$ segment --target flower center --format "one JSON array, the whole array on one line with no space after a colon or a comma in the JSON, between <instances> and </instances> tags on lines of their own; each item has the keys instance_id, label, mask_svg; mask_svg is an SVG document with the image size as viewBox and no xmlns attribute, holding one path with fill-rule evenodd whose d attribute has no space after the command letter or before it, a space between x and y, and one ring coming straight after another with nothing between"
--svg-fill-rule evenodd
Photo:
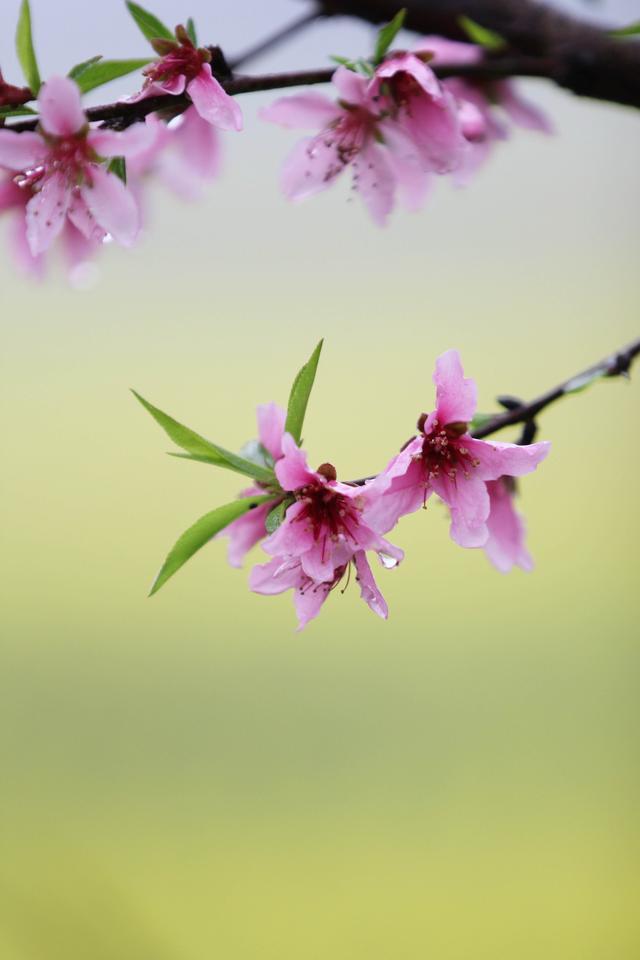
<instances>
[{"instance_id":1,"label":"flower center","mask_svg":"<svg viewBox=\"0 0 640 960\"><path fill-rule=\"evenodd\" d=\"M20 188L36 191L41 187L44 178L56 174L61 176L72 186L76 186L90 178L88 173L90 164L96 162L98 158L90 146L83 131L67 137L54 137L45 135L49 149L48 155L43 163L37 167L21 172L13 180Z\"/></svg>"},{"instance_id":2,"label":"flower center","mask_svg":"<svg viewBox=\"0 0 640 960\"><path fill-rule=\"evenodd\" d=\"M142 72L147 78L147 82L165 82L179 76L184 76L188 82L194 79L200 71L204 62L210 61L211 57L209 51L195 47L188 37L181 33L181 42L163 41L167 45L160 48L164 54L161 60L148 66Z\"/></svg>"},{"instance_id":3,"label":"flower center","mask_svg":"<svg viewBox=\"0 0 640 960\"><path fill-rule=\"evenodd\" d=\"M445 476L451 480L455 481L461 476L468 480L471 475L471 470L479 465L480 461L474 458L464 442L464 437L467 432L467 423L452 423L441 427L436 419L430 426L429 432L424 437L421 455L427 481Z\"/></svg>"},{"instance_id":4,"label":"flower center","mask_svg":"<svg viewBox=\"0 0 640 960\"><path fill-rule=\"evenodd\" d=\"M318 483L306 485L295 492L296 500L304 505L294 522L304 523L313 532L314 538L317 542L321 537L335 541L342 539L356 543L355 531L359 524L362 506L359 497L349 498L338 492L330 486Z\"/></svg>"}]
</instances>

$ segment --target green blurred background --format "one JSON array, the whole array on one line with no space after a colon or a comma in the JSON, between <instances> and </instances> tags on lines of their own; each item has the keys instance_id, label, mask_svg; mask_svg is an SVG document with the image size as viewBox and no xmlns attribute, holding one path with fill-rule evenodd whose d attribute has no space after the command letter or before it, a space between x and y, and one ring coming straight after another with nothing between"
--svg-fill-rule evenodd
<instances>
[{"instance_id":1,"label":"green blurred background","mask_svg":"<svg viewBox=\"0 0 640 960\"><path fill-rule=\"evenodd\" d=\"M71 289L60 275L38 285L18 278L4 256L0 264L3 565L2 575L0 953L3 960L305 960L630 959L638 955L638 498L640 385L610 380L553 408L543 418L541 435L553 441L552 456L521 488L536 571L500 576L481 554L453 546L440 508L406 519L392 537L408 554L401 570L379 574L392 614L386 624L371 615L353 590L332 596L318 621L298 635L290 599L250 595L245 574L226 566L224 542L208 546L152 601L145 597L153 576L177 535L199 515L236 495L234 476L164 456L171 445L127 391L131 386L188 424L230 448L253 436L255 403L286 398L292 376L321 334L327 341L305 431L312 464L330 459L346 477L380 468L432 400L431 372L436 354L457 346L488 410L497 392L531 396L631 339L638 327L638 118L631 111L576 100L531 83L526 91L549 111L559 132L554 139L519 133L464 192L441 182L422 215L397 214L387 231L376 230L345 187L295 208L279 198L276 174L292 138L254 118L263 98L244 98L247 133L225 137L225 173L199 206L184 206L157 190L151 231L131 254L109 248L90 290ZM100 4L83 30L73 28L84 4L33 4L46 71L61 70L99 49L116 57L143 52L118 2ZM257 3L222 4L215 17L203 0L184 10L156 0L154 10L171 22L195 13L203 36L237 49L301 8L282 0L267 14ZM325 53L365 53L372 31L337 20L254 65L256 70L320 64ZM621 22L635 3L609 4Z\"/></svg>"}]
</instances>

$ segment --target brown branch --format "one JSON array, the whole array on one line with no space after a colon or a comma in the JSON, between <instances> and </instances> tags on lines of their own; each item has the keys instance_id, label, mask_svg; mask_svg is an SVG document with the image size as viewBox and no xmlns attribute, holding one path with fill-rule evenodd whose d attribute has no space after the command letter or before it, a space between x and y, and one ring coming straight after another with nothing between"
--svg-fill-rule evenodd
<instances>
[{"instance_id":1,"label":"brown branch","mask_svg":"<svg viewBox=\"0 0 640 960\"><path fill-rule=\"evenodd\" d=\"M322 12L317 8L315 8L257 43L229 61L230 68L234 70L259 56L272 50L301 31L322 16Z\"/></svg>"},{"instance_id":2,"label":"brown branch","mask_svg":"<svg viewBox=\"0 0 640 960\"><path fill-rule=\"evenodd\" d=\"M191 102L187 96L161 95L132 103L120 101L87 109L86 114L91 122L104 122L122 129L144 119L150 113L169 109L174 116L186 110ZM229 95L235 95L300 86L322 84L330 82L336 67L313 70L267 74L256 76L234 76L220 79L220 83ZM434 68L439 77L463 76L483 80L497 79L512 76L540 76L544 66L538 59L527 57L504 57L478 64L456 65L440 65ZM6 127L16 132L33 131L38 125L38 119L29 119Z\"/></svg>"},{"instance_id":3,"label":"brown branch","mask_svg":"<svg viewBox=\"0 0 640 960\"><path fill-rule=\"evenodd\" d=\"M478 440L491 435L509 426L520 424L532 424L540 412L564 396L578 391L586 386L593 380L598 378L628 376L633 362L640 353L640 337L624 347L590 367L547 391L531 401L511 407L507 412L495 415L471 432L471 436ZM374 479L375 475L346 482L354 486L361 486Z\"/></svg>"},{"instance_id":4,"label":"brown branch","mask_svg":"<svg viewBox=\"0 0 640 960\"><path fill-rule=\"evenodd\" d=\"M464 14L507 39L511 49L547 62L545 76L560 86L580 95L622 104L640 107L640 41L612 37L607 31L574 18L535 0L400 0L322 0L321 7L326 16L340 14L352 16L374 23L389 22L401 5L407 9L405 24L408 29L424 34L434 33L460 40L469 40L460 26L459 17Z\"/></svg>"}]
</instances>

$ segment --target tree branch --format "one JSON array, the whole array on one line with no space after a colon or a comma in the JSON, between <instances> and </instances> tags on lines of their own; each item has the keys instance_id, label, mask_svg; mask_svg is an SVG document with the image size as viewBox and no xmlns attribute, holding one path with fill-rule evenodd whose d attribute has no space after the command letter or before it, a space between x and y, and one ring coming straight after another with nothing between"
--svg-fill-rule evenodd
<instances>
[{"instance_id":1,"label":"tree branch","mask_svg":"<svg viewBox=\"0 0 640 960\"><path fill-rule=\"evenodd\" d=\"M88 120L94 122L103 122L122 129L144 119L150 113L169 109L174 116L187 109L191 102L187 96L162 95L145 99L134 103L121 101L89 108L86 112ZM254 76L219 77L219 81L228 94L235 95L300 86L322 84L330 82L336 67ZM434 72L442 79L453 76L474 78L481 80L497 79L512 76L541 76L544 65L536 58L520 56L499 58L476 64L434 66ZM18 132L33 131L38 125L38 119L30 119L9 125L5 128Z\"/></svg>"},{"instance_id":2,"label":"tree branch","mask_svg":"<svg viewBox=\"0 0 640 960\"><path fill-rule=\"evenodd\" d=\"M234 70L249 61L275 48L301 31L323 15L317 7L311 11L303 15L246 50L242 53L229 61L230 67Z\"/></svg>"},{"instance_id":3,"label":"tree branch","mask_svg":"<svg viewBox=\"0 0 640 960\"><path fill-rule=\"evenodd\" d=\"M401 0L321 0L321 7L326 16L344 14L376 23L390 21L400 5L407 9L405 25L408 29L424 34L435 33L459 40L468 40L458 21L464 15L505 37L513 51L546 61L547 67L542 75L576 94L640 108L640 41L612 37L607 31L581 21L534 0Z\"/></svg>"}]
</instances>

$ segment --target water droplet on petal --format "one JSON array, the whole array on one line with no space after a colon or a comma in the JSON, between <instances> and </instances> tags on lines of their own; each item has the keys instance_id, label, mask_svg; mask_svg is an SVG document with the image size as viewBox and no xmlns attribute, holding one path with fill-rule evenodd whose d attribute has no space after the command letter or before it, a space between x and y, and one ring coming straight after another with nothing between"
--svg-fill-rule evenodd
<instances>
[{"instance_id":1,"label":"water droplet on petal","mask_svg":"<svg viewBox=\"0 0 640 960\"><path fill-rule=\"evenodd\" d=\"M383 566L387 569L393 569L398 565L399 561L394 557L381 551L378 555Z\"/></svg>"}]
</instances>

